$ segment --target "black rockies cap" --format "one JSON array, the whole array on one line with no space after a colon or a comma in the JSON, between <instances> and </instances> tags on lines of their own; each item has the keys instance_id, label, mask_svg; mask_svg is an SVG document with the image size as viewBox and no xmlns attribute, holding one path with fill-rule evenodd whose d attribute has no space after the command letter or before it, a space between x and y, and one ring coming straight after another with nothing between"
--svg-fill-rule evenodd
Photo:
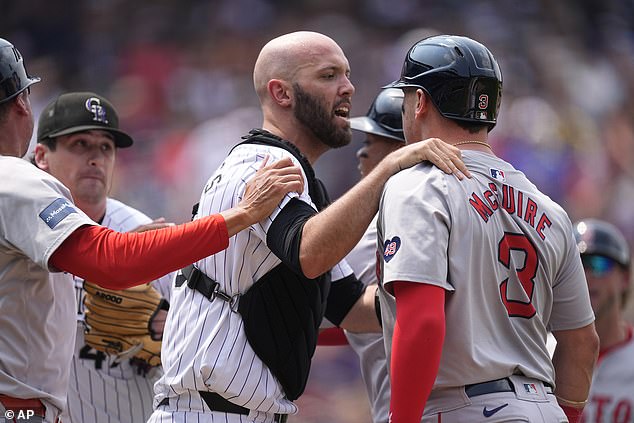
<instances>
[{"instance_id":1,"label":"black rockies cap","mask_svg":"<svg viewBox=\"0 0 634 423\"><path fill-rule=\"evenodd\" d=\"M42 112L39 119L37 137L38 141L64 135L91 130L103 130L111 133L114 137L116 147L123 148L133 145L133 139L127 134L119 129L119 121L118 116L112 104L102 96L91 92L74 92L61 95L47 105Z\"/></svg>"}]
</instances>

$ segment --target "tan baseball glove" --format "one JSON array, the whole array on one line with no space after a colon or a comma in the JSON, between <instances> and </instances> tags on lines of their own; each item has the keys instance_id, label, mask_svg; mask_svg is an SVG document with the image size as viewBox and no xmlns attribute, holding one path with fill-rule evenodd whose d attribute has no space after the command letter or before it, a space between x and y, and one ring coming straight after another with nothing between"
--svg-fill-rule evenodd
<instances>
[{"instance_id":1,"label":"tan baseball glove","mask_svg":"<svg viewBox=\"0 0 634 423\"><path fill-rule=\"evenodd\" d=\"M120 291L110 290L88 282L84 282L84 289L86 293L84 301L85 309L85 322L87 326L85 334L85 343L95 349L116 357L116 362L120 362L126 359L141 359L151 366L160 365L161 334L156 333L152 328L152 322L160 309L167 309L167 303L155 289L146 284Z\"/></svg>"}]
</instances>

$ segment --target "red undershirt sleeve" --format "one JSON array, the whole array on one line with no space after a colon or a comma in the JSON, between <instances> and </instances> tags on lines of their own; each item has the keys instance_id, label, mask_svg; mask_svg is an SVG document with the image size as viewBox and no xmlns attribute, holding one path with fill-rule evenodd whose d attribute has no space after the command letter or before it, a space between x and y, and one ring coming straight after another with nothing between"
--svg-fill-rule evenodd
<instances>
[{"instance_id":1,"label":"red undershirt sleeve","mask_svg":"<svg viewBox=\"0 0 634 423\"><path fill-rule=\"evenodd\" d=\"M569 423L575 423L579 422L583 413L583 408L574 408L570 406L559 404L569 421Z\"/></svg>"},{"instance_id":2,"label":"red undershirt sleeve","mask_svg":"<svg viewBox=\"0 0 634 423\"><path fill-rule=\"evenodd\" d=\"M49 260L49 265L110 289L123 289L149 282L227 248L228 244L228 236L227 227L223 217L217 214L180 225L139 233L122 233L100 226L83 226L74 231L57 249Z\"/></svg>"},{"instance_id":3,"label":"red undershirt sleeve","mask_svg":"<svg viewBox=\"0 0 634 423\"><path fill-rule=\"evenodd\" d=\"M321 331L318 336L318 340L317 344L321 346L338 346L347 345L348 341L342 328L336 327L328 328Z\"/></svg>"},{"instance_id":4,"label":"red undershirt sleeve","mask_svg":"<svg viewBox=\"0 0 634 423\"><path fill-rule=\"evenodd\" d=\"M430 394L438 372L445 333L445 290L439 287L426 284L397 281L392 284L396 300L396 320L392 344L391 369L391 386L392 390L390 408L391 417L390 422L399 423L420 423L426 402Z\"/></svg>"}]
</instances>

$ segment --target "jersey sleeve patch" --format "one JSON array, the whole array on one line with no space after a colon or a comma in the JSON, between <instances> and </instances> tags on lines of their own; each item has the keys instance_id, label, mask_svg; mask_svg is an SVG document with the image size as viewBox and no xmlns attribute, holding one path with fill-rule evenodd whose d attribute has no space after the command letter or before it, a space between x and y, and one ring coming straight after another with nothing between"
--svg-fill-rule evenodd
<instances>
[{"instance_id":1,"label":"jersey sleeve patch","mask_svg":"<svg viewBox=\"0 0 634 423\"><path fill-rule=\"evenodd\" d=\"M73 213L78 213L75 209L67 199L63 198L57 198L40 213L39 216L52 230L64 219L69 215Z\"/></svg>"},{"instance_id":2,"label":"jersey sleeve patch","mask_svg":"<svg viewBox=\"0 0 634 423\"><path fill-rule=\"evenodd\" d=\"M395 255L399 249L401 245L400 237L396 236L391 239L384 242L384 250L383 254L385 262L389 262Z\"/></svg>"}]
</instances>

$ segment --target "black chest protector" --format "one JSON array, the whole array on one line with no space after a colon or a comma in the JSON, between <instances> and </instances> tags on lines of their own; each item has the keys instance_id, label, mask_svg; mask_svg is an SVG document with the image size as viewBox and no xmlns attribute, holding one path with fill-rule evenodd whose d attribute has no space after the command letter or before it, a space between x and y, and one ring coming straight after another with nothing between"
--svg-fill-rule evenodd
<instances>
[{"instance_id":1,"label":"black chest protector","mask_svg":"<svg viewBox=\"0 0 634 423\"><path fill-rule=\"evenodd\" d=\"M250 345L258 356L268 367L283 386L286 396L290 400L295 400L303 393L308 379L312 357L316 348L319 327L324 316L330 284L330 271L315 279L309 279L297 273L284 263L280 263L262 277L245 293L241 296L238 305L238 311L243 318L245 332ZM239 145L248 144L268 145L282 148L290 152L301 164L307 179L311 199L320 211L330 203L327 194L321 181L316 178L311 165L294 145L264 130L253 129Z\"/></svg>"}]
</instances>

